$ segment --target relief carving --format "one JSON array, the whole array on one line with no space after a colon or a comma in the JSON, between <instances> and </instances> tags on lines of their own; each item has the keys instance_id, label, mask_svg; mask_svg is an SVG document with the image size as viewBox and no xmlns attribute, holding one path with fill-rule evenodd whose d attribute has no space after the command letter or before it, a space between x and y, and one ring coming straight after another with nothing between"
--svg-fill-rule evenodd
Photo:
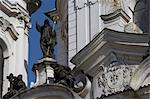
<instances>
[{"instance_id":1,"label":"relief carving","mask_svg":"<svg viewBox=\"0 0 150 99\"><path fill-rule=\"evenodd\" d=\"M18 35L19 35L12 24L7 21L7 20L2 17L0 17L0 26L1 30L5 32L6 31L8 31L10 34L12 38L12 39L17 40L18 39Z\"/></svg>"},{"instance_id":2,"label":"relief carving","mask_svg":"<svg viewBox=\"0 0 150 99\"><path fill-rule=\"evenodd\" d=\"M104 67L103 65L103 72L98 78L98 80L97 78L99 88L101 88L103 92L102 94L105 95L111 94L116 92L123 91L129 84L131 76L131 69L128 69L130 68L126 65L119 64L121 63L117 61L117 59L113 53L112 55L112 59L113 59L111 63L108 67Z\"/></svg>"}]
</instances>

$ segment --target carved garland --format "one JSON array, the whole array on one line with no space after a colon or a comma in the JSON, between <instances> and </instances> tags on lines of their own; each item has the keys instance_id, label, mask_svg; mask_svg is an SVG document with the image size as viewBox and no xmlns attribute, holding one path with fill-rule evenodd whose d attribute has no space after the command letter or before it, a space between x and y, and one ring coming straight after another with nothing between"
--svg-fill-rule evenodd
<instances>
[{"instance_id":1,"label":"carved garland","mask_svg":"<svg viewBox=\"0 0 150 99\"><path fill-rule=\"evenodd\" d=\"M126 86L129 85L130 78L131 72L129 68L130 67L124 66L126 65L123 65L119 66L115 66L106 68L108 67L106 67L103 72L102 75L101 74L98 78L98 85L101 89L102 88L104 96L105 95L106 95L114 93L120 91L124 91L122 90L126 89Z\"/></svg>"},{"instance_id":2,"label":"carved garland","mask_svg":"<svg viewBox=\"0 0 150 99\"><path fill-rule=\"evenodd\" d=\"M121 62L118 62L118 60L115 53L111 53L111 60L110 60L111 62L109 66L108 67L102 66L103 68L102 74L97 78L99 88L101 88L103 92L102 95L106 95L107 97L107 95L121 91L122 91L127 88L128 88L127 85L128 87L131 77L132 71L128 66Z\"/></svg>"}]
</instances>

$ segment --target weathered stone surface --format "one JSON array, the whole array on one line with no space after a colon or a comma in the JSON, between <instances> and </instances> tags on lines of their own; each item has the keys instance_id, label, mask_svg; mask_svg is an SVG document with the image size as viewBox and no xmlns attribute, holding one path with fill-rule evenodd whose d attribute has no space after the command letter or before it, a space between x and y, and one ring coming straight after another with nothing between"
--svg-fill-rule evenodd
<instances>
[{"instance_id":1,"label":"weathered stone surface","mask_svg":"<svg viewBox=\"0 0 150 99\"><path fill-rule=\"evenodd\" d=\"M134 23L132 22L130 23L129 23L126 25L125 26L124 31L130 33L139 33L140 34L144 32Z\"/></svg>"},{"instance_id":2,"label":"weathered stone surface","mask_svg":"<svg viewBox=\"0 0 150 99\"><path fill-rule=\"evenodd\" d=\"M32 89L28 89L20 93L19 93L12 98L13 99L81 99L79 96L68 88L64 86L57 84L51 84L47 85L43 85L31 88Z\"/></svg>"}]
</instances>

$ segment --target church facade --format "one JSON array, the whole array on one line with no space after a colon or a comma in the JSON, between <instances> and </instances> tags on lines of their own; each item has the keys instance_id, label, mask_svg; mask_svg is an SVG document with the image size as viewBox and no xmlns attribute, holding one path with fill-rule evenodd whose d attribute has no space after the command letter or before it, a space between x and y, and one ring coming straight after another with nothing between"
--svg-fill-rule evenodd
<instances>
[{"instance_id":1,"label":"church facade","mask_svg":"<svg viewBox=\"0 0 150 99\"><path fill-rule=\"evenodd\" d=\"M75 73L81 70L87 75L91 82L90 92L84 97L81 98L86 99L145 99L149 99L149 89L150 79L149 75L150 71L149 66L149 47L150 17L150 4L149 0L70 0L66 1L56 0L56 11L48 12L50 17L54 16L58 16L63 19L63 18L68 17L66 25L68 33L67 40L68 38L68 65L72 68ZM65 24L60 18L60 23ZM60 33L64 33L62 30Z\"/></svg>"},{"instance_id":2,"label":"church facade","mask_svg":"<svg viewBox=\"0 0 150 99\"><path fill-rule=\"evenodd\" d=\"M57 33L58 55L57 62L54 58L44 57L36 62L33 67L33 71L36 75L36 81L31 88L19 91L15 95L10 98L15 99L149 99L150 90L150 55L149 35L150 29L150 0L56 0L56 9L45 14L58 24ZM0 63L1 83L1 97L7 92L6 88L11 87L6 77L12 72L14 75L23 74L23 81L27 82L27 73L26 68L28 61L28 30L30 27L29 17L38 7L39 1L33 2L29 0L14 1L10 0L1 0L0 3L1 12L0 21ZM7 90L11 93L14 91Z\"/></svg>"}]
</instances>

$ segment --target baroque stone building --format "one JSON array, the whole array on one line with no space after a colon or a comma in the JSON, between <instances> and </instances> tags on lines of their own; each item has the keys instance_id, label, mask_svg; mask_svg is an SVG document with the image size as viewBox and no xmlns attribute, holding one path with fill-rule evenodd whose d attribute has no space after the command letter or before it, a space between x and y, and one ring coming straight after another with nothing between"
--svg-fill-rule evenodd
<instances>
[{"instance_id":1,"label":"baroque stone building","mask_svg":"<svg viewBox=\"0 0 150 99\"><path fill-rule=\"evenodd\" d=\"M58 26L57 31L59 34L57 38L58 44L58 52L59 54L57 62L53 59L48 57L40 59L37 63L34 64L33 69L36 75L36 81L31 88L19 92L12 97L14 99L149 99L150 92L149 88L150 80L149 72L150 73L149 39L150 25L150 1L148 0L56 0L56 9L46 13L46 15L56 22ZM9 67L10 64L5 65L10 58L5 58L5 50L12 49L12 47L8 48L9 46L3 44L7 44L7 40L12 40L11 43L16 42L16 43L12 44L13 46L18 42L21 43L20 47L16 45L16 48L25 47L21 45L28 44L26 40L28 23L29 21L24 19L29 18L28 13L26 17L17 17L21 14L15 13L13 6L20 7L19 4L26 9L26 4L32 4L32 6L27 6L30 8L29 11L34 11L38 6L33 2L26 0L17 3L10 0L2 0L1 4L3 5L9 3L11 6L11 14L7 10L3 8L5 6L0 6L1 8L2 17L7 19L10 24L3 30L5 26L3 20L1 23L2 33L8 36L2 37L5 41L2 40L0 53L1 60L0 64L4 67L4 72L6 72L5 67ZM18 56L21 61L17 61L20 67L16 67L16 64L12 63L14 67L14 71L10 71L16 75L19 74L23 74L23 79L26 83L26 75L25 68L23 63L27 63L23 60L27 59L27 55L24 59L24 52L20 52L20 55L15 54L15 48L10 55L15 55L17 56L11 60L16 60ZM4 73L1 70L2 77L0 77L4 79L10 72ZM19 25L15 24L13 25L15 18ZM7 86L2 88L7 88L8 84L7 80L3 80L7 82ZM11 37L5 40L5 37ZM36 4L40 3L38 0ZM2 93L5 94L6 90ZM17 8L20 11L21 8ZM9 15L13 15L10 18ZM66 67L68 63L69 67ZM20 42L17 40L21 39ZM11 62L16 62L14 61L8 61ZM23 25L25 27L20 27ZM8 59L7 61L4 59Z\"/></svg>"},{"instance_id":2,"label":"baroque stone building","mask_svg":"<svg viewBox=\"0 0 150 99\"><path fill-rule=\"evenodd\" d=\"M68 41L68 65L73 68L73 72L77 72L81 70L87 75L91 82L91 86L90 91L87 95L85 95L84 99L123 99L149 99L149 89L150 79L149 75L150 71L149 61L149 47L150 17L150 0L70 0L66 1L60 0L56 0L56 10L51 12L46 13L50 18L54 16L59 16L60 18L59 22L69 27L65 29L68 35L67 37ZM67 24L60 19L67 18ZM64 34L64 30L59 32ZM64 27L61 24L60 27Z\"/></svg>"}]
</instances>

